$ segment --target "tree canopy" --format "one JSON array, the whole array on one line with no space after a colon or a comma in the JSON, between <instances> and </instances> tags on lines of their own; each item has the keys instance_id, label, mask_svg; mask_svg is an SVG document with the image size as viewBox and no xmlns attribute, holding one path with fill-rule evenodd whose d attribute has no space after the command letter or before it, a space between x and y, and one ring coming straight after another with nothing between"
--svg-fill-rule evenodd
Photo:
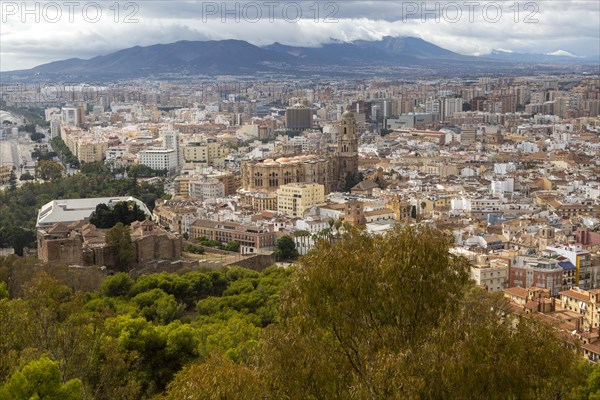
<instances>
[{"instance_id":1,"label":"tree canopy","mask_svg":"<svg viewBox=\"0 0 600 400\"><path fill-rule=\"evenodd\" d=\"M210 360L198 369L187 369L171 383L167 398L176 400L184 388L193 386L217 372L225 376L238 370L245 378L230 383L239 385L237 392L248 398L327 399L518 399L552 399L573 397L572 388L576 386L577 355L553 330L534 319L518 319L509 315L506 300L474 287L469 281L467 260L448 254L449 236L431 227L397 228L383 237L374 237L357 230L350 230L339 244L332 245L325 241L319 242L316 249L303 258L289 288L284 292L279 322L266 328L256 350L256 358L241 367L234 365L225 373L225 364L216 359ZM203 398L218 399L222 389L217 388Z\"/></svg>"},{"instance_id":2,"label":"tree canopy","mask_svg":"<svg viewBox=\"0 0 600 400\"><path fill-rule=\"evenodd\" d=\"M118 270L125 271L134 259L135 255L135 247L131 238L131 234L129 226L125 225L121 222L117 222L106 234L105 239L107 245L116 248L115 259L115 266Z\"/></svg>"},{"instance_id":3,"label":"tree canopy","mask_svg":"<svg viewBox=\"0 0 600 400\"><path fill-rule=\"evenodd\" d=\"M123 202L117 202L112 208L103 203L97 205L95 210L90 217L89 221L98 228L106 229L111 228L120 222L125 225L129 225L135 221L143 221L146 217L145 213L139 207L135 202Z\"/></svg>"},{"instance_id":4,"label":"tree canopy","mask_svg":"<svg viewBox=\"0 0 600 400\"><path fill-rule=\"evenodd\" d=\"M57 162L44 160L44 163L52 163L48 177L54 176L54 180L39 183L25 182L14 190L7 189L0 191L0 228L10 233L10 238L4 240L0 232L0 247L12 246L17 254L22 254L23 247L34 247L36 243L35 228L37 215L39 208L48 202L55 199L100 197L129 195L137 198L144 202L151 211L153 209L155 200L165 195L163 183L151 184L130 179L116 179L108 169L99 168L70 176L52 175L62 169ZM28 177L25 173L22 177Z\"/></svg>"},{"instance_id":5,"label":"tree canopy","mask_svg":"<svg viewBox=\"0 0 600 400\"><path fill-rule=\"evenodd\" d=\"M295 243L294 239L287 235L285 235L277 240L276 245L275 254L279 260L292 260L297 258L298 254Z\"/></svg>"},{"instance_id":6,"label":"tree canopy","mask_svg":"<svg viewBox=\"0 0 600 400\"><path fill-rule=\"evenodd\" d=\"M33 399L48 400L80 400L83 396L83 387L80 379L73 379L63 384L61 381L59 369L57 363L44 356L37 360L31 361L20 370L15 372L4 385L0 386L0 400L29 400Z\"/></svg>"},{"instance_id":7,"label":"tree canopy","mask_svg":"<svg viewBox=\"0 0 600 400\"><path fill-rule=\"evenodd\" d=\"M78 393L80 381L85 399L309 399L541 399L586 400L598 398L600 368L581 359L571 342L559 336L554 328L539 321L535 314L516 316L501 295L487 293L469 280L467 259L448 254L449 235L427 226L397 228L384 236L374 236L346 226L335 244L320 240L313 251L300 259L298 268L268 268L261 272L237 267L132 276L119 272L83 292L72 270L34 266L29 258L0 257L0 278L7 290L0 285L0 375L4 398L19 398L14 391L25 386L27 399L49 386L61 391L66 386ZM26 365L42 372L29 373ZM41 381L27 376L45 376ZM77 270L78 275L92 272Z\"/></svg>"}]
</instances>

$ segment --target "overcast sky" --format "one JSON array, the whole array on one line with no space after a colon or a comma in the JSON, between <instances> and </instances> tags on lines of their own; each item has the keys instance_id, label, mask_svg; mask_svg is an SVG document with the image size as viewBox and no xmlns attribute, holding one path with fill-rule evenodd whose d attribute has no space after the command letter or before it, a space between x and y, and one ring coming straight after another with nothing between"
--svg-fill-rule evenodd
<instances>
[{"instance_id":1,"label":"overcast sky","mask_svg":"<svg viewBox=\"0 0 600 400\"><path fill-rule=\"evenodd\" d=\"M0 70L4 71L29 68L43 63L72 57L89 58L132 46L190 40L242 39L257 45L264 45L278 42L291 45L314 46L333 40L349 41L358 39L377 40L384 36L415 36L455 52L471 55L487 54L496 49L514 52L571 54L578 56L597 56L600 51L600 0L485 1L481 0L431 1L292 1L169 1L146 0L133 2L119 1L74 1L75 5L60 0L53 2L29 2L25 9L22 2L1 0L0 43Z\"/></svg>"}]
</instances>

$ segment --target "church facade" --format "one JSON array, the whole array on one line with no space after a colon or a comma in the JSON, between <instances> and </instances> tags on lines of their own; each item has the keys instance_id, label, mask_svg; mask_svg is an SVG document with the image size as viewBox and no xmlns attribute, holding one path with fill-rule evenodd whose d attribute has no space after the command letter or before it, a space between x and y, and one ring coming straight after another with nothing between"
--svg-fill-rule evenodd
<instances>
[{"instance_id":1,"label":"church facade","mask_svg":"<svg viewBox=\"0 0 600 400\"><path fill-rule=\"evenodd\" d=\"M294 157L242 162L241 170L243 190L248 191L260 191L275 192L280 185L296 182L301 183L318 183L325 186L325 192L342 191L346 185L346 181L349 176L358 174L358 147L357 126L355 117L348 107L341 117L338 127L337 143L334 152L328 155L302 155Z\"/></svg>"}]
</instances>

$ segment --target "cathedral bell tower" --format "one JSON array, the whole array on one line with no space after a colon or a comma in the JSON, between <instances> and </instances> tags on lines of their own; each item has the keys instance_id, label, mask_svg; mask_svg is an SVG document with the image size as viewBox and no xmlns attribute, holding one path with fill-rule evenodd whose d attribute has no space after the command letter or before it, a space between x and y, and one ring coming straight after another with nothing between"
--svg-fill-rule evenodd
<instances>
[{"instance_id":1,"label":"cathedral bell tower","mask_svg":"<svg viewBox=\"0 0 600 400\"><path fill-rule=\"evenodd\" d=\"M337 172L338 190L342 190L345 185L348 174L355 176L358 172L358 139L356 133L357 126L354 114L351 110L351 106L347 106L345 112L343 113L339 122L339 128L337 138L337 147L335 155L336 156Z\"/></svg>"}]
</instances>

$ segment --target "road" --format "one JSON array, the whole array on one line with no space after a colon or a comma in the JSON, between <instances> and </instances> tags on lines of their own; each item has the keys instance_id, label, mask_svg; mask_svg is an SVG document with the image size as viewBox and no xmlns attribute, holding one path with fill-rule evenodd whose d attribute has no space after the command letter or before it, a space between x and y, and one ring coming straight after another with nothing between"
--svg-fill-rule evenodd
<instances>
[{"instance_id":1,"label":"road","mask_svg":"<svg viewBox=\"0 0 600 400\"><path fill-rule=\"evenodd\" d=\"M18 137L13 136L6 138L0 140L0 165L8 165L15 168L15 174L17 178L17 185L20 186L22 182L20 180L21 174L25 172L34 173L35 163L32 159L31 153L34 149L35 143L31 142L31 141L26 133L20 133ZM20 168L22 164L23 169Z\"/></svg>"},{"instance_id":2,"label":"road","mask_svg":"<svg viewBox=\"0 0 600 400\"><path fill-rule=\"evenodd\" d=\"M0 165L9 165L14 166L18 169L21 163L19 144L17 140L13 139L2 139L0 142Z\"/></svg>"}]
</instances>

